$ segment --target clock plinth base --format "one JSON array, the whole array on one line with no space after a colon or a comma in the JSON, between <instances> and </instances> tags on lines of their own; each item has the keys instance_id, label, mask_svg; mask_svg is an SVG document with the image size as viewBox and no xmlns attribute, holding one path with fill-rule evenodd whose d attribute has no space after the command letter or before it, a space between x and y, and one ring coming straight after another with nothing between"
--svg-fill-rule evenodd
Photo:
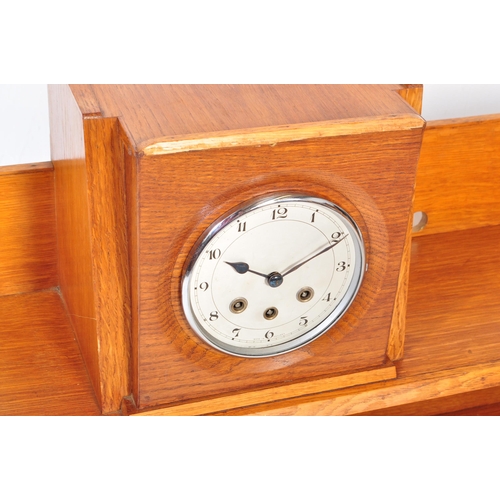
<instances>
[{"instance_id":1,"label":"clock plinth base","mask_svg":"<svg viewBox=\"0 0 500 500\"><path fill-rule=\"evenodd\" d=\"M283 401L310 395L323 393L363 385L392 380L398 377L396 368L391 362L385 366L327 378L287 385L283 384L279 386L261 390L229 395L151 409L140 410L130 398L124 399L121 411L126 415L157 416L175 416L206 415L235 410L245 411L244 409L253 406L272 402L278 405Z\"/></svg>"}]
</instances>

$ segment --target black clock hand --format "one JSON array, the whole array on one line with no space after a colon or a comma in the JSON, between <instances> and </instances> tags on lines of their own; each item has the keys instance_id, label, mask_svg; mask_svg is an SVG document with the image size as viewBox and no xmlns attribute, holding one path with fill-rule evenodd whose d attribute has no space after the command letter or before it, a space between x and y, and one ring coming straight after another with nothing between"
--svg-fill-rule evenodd
<instances>
[{"instance_id":1,"label":"black clock hand","mask_svg":"<svg viewBox=\"0 0 500 500\"><path fill-rule=\"evenodd\" d=\"M224 262L232 267L240 274L244 274L248 272L258 275L267 279L269 275L260 273L249 269L249 265L247 263L241 262L232 263L230 262L224 261Z\"/></svg>"},{"instance_id":2,"label":"black clock hand","mask_svg":"<svg viewBox=\"0 0 500 500\"><path fill-rule=\"evenodd\" d=\"M280 276L284 277L289 274L296 270L308 262L329 250L335 246L348 236L348 233L338 240L337 240L331 244L314 255L299 263L287 271L281 274L283 275Z\"/></svg>"}]
</instances>

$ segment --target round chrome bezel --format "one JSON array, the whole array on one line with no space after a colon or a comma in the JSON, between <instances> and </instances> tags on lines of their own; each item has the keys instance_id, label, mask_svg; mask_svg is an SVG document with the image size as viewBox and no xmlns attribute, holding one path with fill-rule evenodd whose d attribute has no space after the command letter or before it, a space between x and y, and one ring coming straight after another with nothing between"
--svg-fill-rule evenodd
<instances>
[{"instance_id":1,"label":"round chrome bezel","mask_svg":"<svg viewBox=\"0 0 500 500\"><path fill-rule=\"evenodd\" d=\"M204 341L216 349L227 354L247 358L269 357L287 353L308 344L319 337L331 328L346 312L354 300L361 286L366 268L366 259L364 242L362 234L356 223L348 213L336 204L324 199L303 194L288 193L264 197L240 205L230 212L225 214L212 223L204 232L194 245L186 260L186 265L183 274L181 287L182 305L185 316L193 331ZM194 313L190 298L189 287L194 267L199 257L210 242L220 231L245 214L276 203L296 203L305 202L324 207L337 213L352 235L356 263L352 279L343 296L333 311L321 322L310 330L297 337L279 344L263 347L241 347L230 345L215 337L202 326Z\"/></svg>"}]
</instances>

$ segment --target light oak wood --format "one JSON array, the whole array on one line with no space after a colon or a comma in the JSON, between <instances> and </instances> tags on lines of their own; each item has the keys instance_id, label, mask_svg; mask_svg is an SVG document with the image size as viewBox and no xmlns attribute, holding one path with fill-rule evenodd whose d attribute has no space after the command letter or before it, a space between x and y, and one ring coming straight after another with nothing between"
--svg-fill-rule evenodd
<instances>
[{"instance_id":1,"label":"light oak wood","mask_svg":"<svg viewBox=\"0 0 500 500\"><path fill-rule=\"evenodd\" d=\"M255 129L221 132L214 134L201 134L164 138L159 142L144 147L144 154L148 156L170 154L178 152L194 151L242 146L251 146L274 145L282 142L299 141L324 137L335 137L339 136L405 130L415 128L422 129L422 118L413 114L407 114L393 117L381 116L354 122L348 120L313 123L305 123L276 127L264 127Z\"/></svg>"},{"instance_id":2,"label":"light oak wood","mask_svg":"<svg viewBox=\"0 0 500 500\"><path fill-rule=\"evenodd\" d=\"M101 415L72 328L60 297L57 291L42 291L4 297L0 297L0 415Z\"/></svg>"},{"instance_id":3,"label":"light oak wood","mask_svg":"<svg viewBox=\"0 0 500 500\"><path fill-rule=\"evenodd\" d=\"M289 414L302 415L325 414L357 414L379 410L379 414L390 413L392 407L436 400L435 410L439 411L439 400L500 386L500 336L500 286L496 277L500 259L497 248L500 237L500 225L418 238L413 241L409 291L405 353L404 358L396 363L398 379L354 389L299 399L295 403L291 400L274 405L264 405L244 409L244 414ZM462 264L474 261L474 272L466 272ZM467 234L468 245L462 245Z\"/></svg>"},{"instance_id":4,"label":"light oak wood","mask_svg":"<svg viewBox=\"0 0 500 500\"><path fill-rule=\"evenodd\" d=\"M417 178L414 211L424 211L428 216L428 225L417 236L436 233L454 231L477 227L500 224L500 184L497 180L500 161L500 115L489 115L482 117L476 117L430 122L425 131L419 163Z\"/></svg>"},{"instance_id":5,"label":"light oak wood","mask_svg":"<svg viewBox=\"0 0 500 500\"><path fill-rule=\"evenodd\" d=\"M205 400L146 411L139 415L156 416L178 416L201 415L236 408L246 407L265 402L274 402L307 394L315 394L336 389L372 383L396 378L396 369L392 365L386 367L311 381L294 384L285 384L268 389L257 391L251 391L224 397ZM128 412L132 415L138 415L137 408L128 406Z\"/></svg>"},{"instance_id":6,"label":"light oak wood","mask_svg":"<svg viewBox=\"0 0 500 500\"><path fill-rule=\"evenodd\" d=\"M332 121L355 123L391 116L397 122L400 116L414 115L412 107L398 95L398 91L406 92L407 85L111 85L71 85L71 89L80 105L82 112L94 114L99 113L103 117L119 117L128 138L137 151L141 151L165 138L195 138L217 137L232 131L263 129L270 130L282 130L288 126L295 127L299 124L315 124Z\"/></svg>"},{"instance_id":7,"label":"light oak wood","mask_svg":"<svg viewBox=\"0 0 500 500\"><path fill-rule=\"evenodd\" d=\"M422 113L423 96L424 86L421 84L406 84L401 86L397 91L405 100L418 114Z\"/></svg>"},{"instance_id":8,"label":"light oak wood","mask_svg":"<svg viewBox=\"0 0 500 500\"><path fill-rule=\"evenodd\" d=\"M101 257L109 254L114 262L126 255L123 234L127 234L132 271L132 326L130 362L134 398L140 408L232 393L242 387L267 388L281 384L285 375L288 381L301 382L313 378L339 376L348 371L363 371L384 365L391 318L414 183L414 175L423 121L397 93L401 86L271 86L267 85L245 86L105 86L71 86L85 121L86 173L90 187L88 196L98 345L106 338L99 333L105 318L112 318L113 332L127 330L116 314L128 297L110 294L93 254L109 233L119 235L117 246L107 243ZM222 357L194 339L181 311L179 292L180 269L194 241L214 218L242 202L264 193L299 190L334 200L356 216L370 247L369 272L356 303L331 334L294 354L283 356L278 360L246 360ZM114 219L104 228L106 209L96 215L95 206L113 207L102 202L104 191L94 195L94 180L112 169L89 158L94 145L96 158L114 165L114 176L126 169L127 221ZM108 398L102 391L103 378L113 377L117 395L127 387L117 379L117 370L105 370L102 348L99 357L102 402ZM102 142L89 126L117 118L118 127ZM126 275L118 270L115 286L125 291L128 285ZM100 296L108 303L106 313L99 318ZM126 366L126 342L111 343L122 347L122 366ZM377 302L377 314L366 314L367 305ZM119 204L119 185L108 186ZM357 168L352 170L352 154L356 155ZM347 336L354 327L363 334Z\"/></svg>"},{"instance_id":9,"label":"light oak wood","mask_svg":"<svg viewBox=\"0 0 500 500\"><path fill-rule=\"evenodd\" d=\"M62 296L70 316L89 375L98 401L102 399L98 355L98 347L91 250L91 234L88 195L88 182L85 161L85 150L82 115L69 89L65 85L49 86L49 100L51 155L54 166L55 181L56 227L57 231L59 284Z\"/></svg>"},{"instance_id":10,"label":"light oak wood","mask_svg":"<svg viewBox=\"0 0 500 500\"><path fill-rule=\"evenodd\" d=\"M125 198L125 174L123 168L122 146L119 140L117 119L101 119L97 113L83 114L68 86L49 86L51 133L51 148L55 172L59 268L61 292L71 317L94 388L103 413L119 411L123 397L130 393L129 361L130 357L130 298ZM81 107L86 111L91 108L92 96Z\"/></svg>"},{"instance_id":11,"label":"light oak wood","mask_svg":"<svg viewBox=\"0 0 500 500\"><path fill-rule=\"evenodd\" d=\"M168 155L168 175L165 175L165 160L158 156L140 158L138 189L141 195L139 224L139 365L140 393L133 395L140 408L240 391L243 385L250 391L280 385L285 380L296 382L382 366L384 362L414 182L408 158L416 158L420 144L420 131L410 131L328 138L319 141L282 143L272 147L201 151ZM243 201L259 195L287 191L307 192L334 201L352 213L364 232L368 247L368 272L357 299L349 311L330 332L304 348L278 357L248 360L225 355L207 347L193 335L184 318L180 301L180 280L185 258L197 239L211 222ZM195 172L195 177L186 177L186 164ZM357 169L352 169L352 155L357 155ZM405 175L395 176L404 166ZM160 373L168 373L168 378L161 377ZM357 334L349 335L354 327Z\"/></svg>"},{"instance_id":12,"label":"light oak wood","mask_svg":"<svg viewBox=\"0 0 500 500\"><path fill-rule=\"evenodd\" d=\"M55 223L53 173L53 168L50 162L36 164L18 165L0 167L0 296L19 293L24 293L57 286L58 282L57 270Z\"/></svg>"},{"instance_id":13,"label":"light oak wood","mask_svg":"<svg viewBox=\"0 0 500 500\"><path fill-rule=\"evenodd\" d=\"M497 254L497 243L500 239L500 226L491 227L491 219L481 219L482 228L433 234L413 239L405 353L404 358L396 363L399 378L365 385L291 398L284 391L274 403L257 404L259 391L249 391L244 396L247 406L229 411L216 410L221 414L362 414L374 415L397 414L497 414L500 397L499 365L500 295L495 272L500 263ZM74 339L68 343L60 333L71 331L71 326L60 301L54 299L58 293L51 291L0 298L1 315L0 324L1 374L0 393L1 405L6 414L96 414L101 412L93 398L93 390L86 376ZM130 167L137 163L123 141L119 148L128 158L124 163ZM470 206L470 220L475 221L474 210L484 214L484 204L479 201ZM32 201L24 203L24 208L37 202L37 195L43 191L35 188L28 193ZM138 412L132 399L124 407L127 414ZM485 177L494 180L495 164L490 162ZM200 402L189 403L198 406L192 411L211 412ZM463 192L463 197L475 196L476 185L469 185L470 193ZM6 169L24 175L27 169L14 166ZM443 204L441 214L451 220L453 216ZM35 308L31 301L34 296L44 297ZM440 168L451 170L452 163L443 161ZM494 126L495 119L488 117L485 121ZM454 185L444 184L444 193ZM42 338L31 335L41 330ZM489 149L497 145L485 146L487 156ZM419 189L425 190L425 184L419 183ZM168 411L182 411L181 406ZM153 408L152 412L161 412L161 408ZM439 140L435 144L439 151Z\"/></svg>"},{"instance_id":14,"label":"light oak wood","mask_svg":"<svg viewBox=\"0 0 500 500\"><path fill-rule=\"evenodd\" d=\"M84 117L84 127L90 225L92 234L91 247L97 340L98 346L97 356L101 389L101 400L103 412L108 413L120 410L122 398L131 392L129 367L130 357L130 325L131 321L129 271L127 240L125 187L125 173L123 169L123 152L118 133L118 122L114 119L95 119Z\"/></svg>"},{"instance_id":15,"label":"light oak wood","mask_svg":"<svg viewBox=\"0 0 500 500\"><path fill-rule=\"evenodd\" d=\"M411 242L413 223L413 206L414 202L412 200L411 209L408 215L408 223L406 237L403 250L399 274L397 291L393 310L393 314L387 350L387 356L392 362L401 359L404 353L404 345L406 330L406 318L407 302L411 256ZM397 92L419 113L421 113L423 96L423 85L405 85Z\"/></svg>"},{"instance_id":16,"label":"light oak wood","mask_svg":"<svg viewBox=\"0 0 500 500\"><path fill-rule=\"evenodd\" d=\"M400 266L396 297L394 302L392 319L387 349L387 356L392 361L400 360L403 356L406 331L407 302L408 296L411 255L413 213L411 209L408 216L407 229L402 256Z\"/></svg>"}]
</instances>

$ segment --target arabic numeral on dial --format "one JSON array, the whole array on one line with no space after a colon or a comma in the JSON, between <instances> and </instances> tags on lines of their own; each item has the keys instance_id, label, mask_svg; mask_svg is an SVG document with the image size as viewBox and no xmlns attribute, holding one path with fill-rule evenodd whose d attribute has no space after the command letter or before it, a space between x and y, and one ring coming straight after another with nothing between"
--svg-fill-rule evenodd
<instances>
[{"instance_id":1,"label":"arabic numeral on dial","mask_svg":"<svg viewBox=\"0 0 500 500\"><path fill-rule=\"evenodd\" d=\"M233 337L232 340L233 340L237 337L238 337L241 330L240 328L236 328L232 330Z\"/></svg>"},{"instance_id":2,"label":"arabic numeral on dial","mask_svg":"<svg viewBox=\"0 0 500 500\"><path fill-rule=\"evenodd\" d=\"M203 282L199 285L199 289L203 291L205 291L209 288L209 284L207 282Z\"/></svg>"},{"instance_id":3,"label":"arabic numeral on dial","mask_svg":"<svg viewBox=\"0 0 500 500\"><path fill-rule=\"evenodd\" d=\"M336 271L341 272L345 270L347 266L346 263L347 262L342 261L338 263L338 268L337 266Z\"/></svg>"},{"instance_id":4,"label":"arabic numeral on dial","mask_svg":"<svg viewBox=\"0 0 500 500\"><path fill-rule=\"evenodd\" d=\"M266 332L265 336L268 341L269 341L273 338L274 334L273 332L269 331L267 332Z\"/></svg>"},{"instance_id":5,"label":"arabic numeral on dial","mask_svg":"<svg viewBox=\"0 0 500 500\"><path fill-rule=\"evenodd\" d=\"M214 311L210 313L210 315L209 320L211 321L215 321L219 318L218 311Z\"/></svg>"},{"instance_id":6,"label":"arabic numeral on dial","mask_svg":"<svg viewBox=\"0 0 500 500\"><path fill-rule=\"evenodd\" d=\"M212 250L207 251L207 252L209 255L209 260L214 260L218 259L221 255L221 250L219 249L216 249Z\"/></svg>"},{"instance_id":7,"label":"arabic numeral on dial","mask_svg":"<svg viewBox=\"0 0 500 500\"><path fill-rule=\"evenodd\" d=\"M331 236L333 242L339 241L343 234L342 232L334 232Z\"/></svg>"},{"instance_id":8,"label":"arabic numeral on dial","mask_svg":"<svg viewBox=\"0 0 500 500\"><path fill-rule=\"evenodd\" d=\"M307 316L303 316L305 317L301 317L299 322L299 326L305 326L309 323L308 322Z\"/></svg>"},{"instance_id":9,"label":"arabic numeral on dial","mask_svg":"<svg viewBox=\"0 0 500 500\"><path fill-rule=\"evenodd\" d=\"M328 293L326 297L321 300L329 302L331 299L331 293Z\"/></svg>"},{"instance_id":10,"label":"arabic numeral on dial","mask_svg":"<svg viewBox=\"0 0 500 500\"><path fill-rule=\"evenodd\" d=\"M238 223L238 232L245 232L246 230L246 222L243 222L237 221Z\"/></svg>"},{"instance_id":11,"label":"arabic numeral on dial","mask_svg":"<svg viewBox=\"0 0 500 500\"><path fill-rule=\"evenodd\" d=\"M273 214L272 218L273 220L278 219L282 219L287 217L287 212L288 212L287 208L282 207L274 210L273 209Z\"/></svg>"}]
</instances>

